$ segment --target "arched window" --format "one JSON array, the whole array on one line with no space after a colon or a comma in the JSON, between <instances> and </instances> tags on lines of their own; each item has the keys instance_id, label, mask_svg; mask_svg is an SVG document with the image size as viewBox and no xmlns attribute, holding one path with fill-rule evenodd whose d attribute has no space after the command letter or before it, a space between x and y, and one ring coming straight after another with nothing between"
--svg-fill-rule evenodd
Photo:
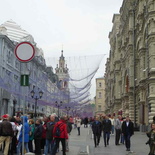
<instances>
[{"instance_id":1,"label":"arched window","mask_svg":"<svg viewBox=\"0 0 155 155\"><path fill-rule=\"evenodd\" d=\"M99 92L99 98L102 98L102 94L103 93Z\"/></svg>"}]
</instances>

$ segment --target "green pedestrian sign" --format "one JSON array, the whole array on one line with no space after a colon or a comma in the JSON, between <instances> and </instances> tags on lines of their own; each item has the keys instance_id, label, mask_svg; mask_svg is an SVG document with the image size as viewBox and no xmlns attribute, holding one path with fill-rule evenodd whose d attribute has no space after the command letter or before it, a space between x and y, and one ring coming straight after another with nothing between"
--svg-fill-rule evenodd
<instances>
[{"instance_id":1,"label":"green pedestrian sign","mask_svg":"<svg viewBox=\"0 0 155 155\"><path fill-rule=\"evenodd\" d=\"M29 86L29 75L21 75L21 79L20 80L21 86Z\"/></svg>"}]
</instances>

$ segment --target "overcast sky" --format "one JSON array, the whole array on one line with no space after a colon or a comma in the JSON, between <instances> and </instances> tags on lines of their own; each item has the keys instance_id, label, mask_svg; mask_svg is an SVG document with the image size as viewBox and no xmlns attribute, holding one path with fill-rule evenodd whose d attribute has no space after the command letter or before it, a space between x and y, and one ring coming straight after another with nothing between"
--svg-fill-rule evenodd
<instances>
[{"instance_id":1,"label":"overcast sky","mask_svg":"<svg viewBox=\"0 0 155 155\"><path fill-rule=\"evenodd\" d=\"M59 57L63 44L64 56L68 57L73 56L83 56L99 54L106 54L102 62L99 70L96 75L96 77L103 76L105 66L104 66L106 59L109 55L109 49L110 49L108 36L110 31L112 30L112 22L113 14L118 13L122 4L123 0L0 0L0 6L1 4L0 13L0 25L6 21L11 19L19 25L33 36L36 43L43 49L45 57Z\"/></svg>"}]
</instances>

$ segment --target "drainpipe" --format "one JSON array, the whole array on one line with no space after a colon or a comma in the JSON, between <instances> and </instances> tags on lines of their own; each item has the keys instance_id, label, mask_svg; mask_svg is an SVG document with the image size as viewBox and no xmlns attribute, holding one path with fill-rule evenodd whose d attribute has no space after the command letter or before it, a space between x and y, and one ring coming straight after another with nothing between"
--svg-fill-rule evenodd
<instances>
[{"instance_id":1,"label":"drainpipe","mask_svg":"<svg viewBox=\"0 0 155 155\"><path fill-rule=\"evenodd\" d=\"M146 29L146 38L145 36L146 42L146 66L147 64L146 69L146 75L145 73L146 77L146 104L148 107L148 128L145 130L149 130L149 114L151 111L151 105L149 103L149 57L148 42L148 29L147 20L148 12L147 8L145 8L145 12L146 16L145 14Z\"/></svg>"},{"instance_id":2,"label":"drainpipe","mask_svg":"<svg viewBox=\"0 0 155 155\"><path fill-rule=\"evenodd\" d=\"M135 130L137 130L136 115L136 80L135 82L136 76L136 51L135 46L136 48L135 43L136 45L135 34L135 17L136 19L135 15L135 11L136 5L134 2L133 7L133 54L134 66L133 70L134 68L133 75L134 73L133 78L134 82L133 85L134 83L133 91L133 95L134 109L134 126Z\"/></svg>"}]
</instances>

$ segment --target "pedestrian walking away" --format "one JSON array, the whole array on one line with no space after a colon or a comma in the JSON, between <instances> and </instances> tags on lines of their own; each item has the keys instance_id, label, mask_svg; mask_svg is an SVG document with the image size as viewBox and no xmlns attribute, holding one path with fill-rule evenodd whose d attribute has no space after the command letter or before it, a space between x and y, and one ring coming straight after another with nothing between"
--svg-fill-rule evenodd
<instances>
[{"instance_id":1,"label":"pedestrian walking away","mask_svg":"<svg viewBox=\"0 0 155 155\"><path fill-rule=\"evenodd\" d=\"M125 141L126 151L130 151L131 142L130 141L131 136L134 134L134 127L133 123L130 119L128 115L126 118L126 119L122 124L122 133L124 136Z\"/></svg>"}]
</instances>

